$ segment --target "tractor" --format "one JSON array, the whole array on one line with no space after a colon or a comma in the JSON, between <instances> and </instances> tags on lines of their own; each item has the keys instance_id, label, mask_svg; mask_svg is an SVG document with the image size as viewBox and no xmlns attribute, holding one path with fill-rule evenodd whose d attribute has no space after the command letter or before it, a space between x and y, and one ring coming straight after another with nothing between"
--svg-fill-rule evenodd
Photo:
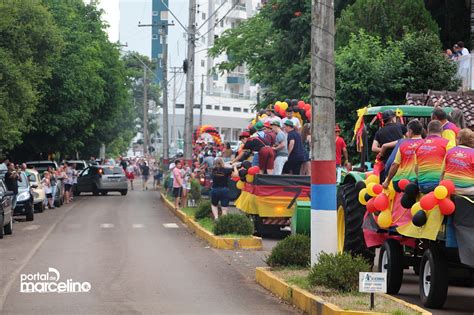
<instances>
[{"instance_id":1,"label":"tractor","mask_svg":"<svg viewBox=\"0 0 474 315\"><path fill-rule=\"evenodd\" d=\"M431 308L442 308L446 299L449 284L455 284L474 285L474 263L466 264L462 257L474 253L474 245L465 239L458 244L454 229L457 223L464 232L460 236L474 235L474 206L472 197L466 196L454 196L454 202L456 210L454 215L444 217L441 227L434 239L415 238L400 234L396 225L384 228L377 227L376 235L382 238L378 246L368 247L365 233L369 222L375 222L376 214L368 213L366 207L359 200L359 192L364 185L360 184L371 174L371 167L366 165L369 159L368 144L372 134L370 127L376 121L379 114L388 109L396 111L399 120L406 123L411 119L418 118L425 126L430 119L433 107L419 106L396 105L394 106L369 107L358 110L358 136L360 140L359 146L361 150L361 166L342 176L338 189L337 197L338 203L337 215L338 251L349 251L354 255L360 255L373 263L375 256L375 248L380 247L378 266L379 272L387 272L387 294L398 294L403 280L404 269L412 267L419 276L419 287L420 297L424 306ZM451 112L452 108L444 108L447 113ZM368 126L363 121L370 122Z\"/></svg>"}]
</instances>

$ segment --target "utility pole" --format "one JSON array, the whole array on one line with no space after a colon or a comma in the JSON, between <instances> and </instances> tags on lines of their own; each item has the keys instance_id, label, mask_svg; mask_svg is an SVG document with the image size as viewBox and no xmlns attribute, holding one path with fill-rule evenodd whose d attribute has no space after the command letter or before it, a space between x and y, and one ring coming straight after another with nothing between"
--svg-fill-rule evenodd
<instances>
[{"instance_id":1,"label":"utility pole","mask_svg":"<svg viewBox=\"0 0 474 315\"><path fill-rule=\"evenodd\" d=\"M147 70L145 64L143 68L144 69L143 80L144 97L143 128L143 145L144 155L145 157L148 153L148 108L147 87L147 76L146 74Z\"/></svg>"},{"instance_id":2,"label":"utility pole","mask_svg":"<svg viewBox=\"0 0 474 315\"><path fill-rule=\"evenodd\" d=\"M181 67L171 67L171 72L173 75L173 91L172 116L171 137L171 141L175 143L175 145L177 145L176 132L176 98L177 100L176 91L176 77L178 73L183 73L181 69Z\"/></svg>"},{"instance_id":3,"label":"utility pole","mask_svg":"<svg viewBox=\"0 0 474 315\"><path fill-rule=\"evenodd\" d=\"M162 84L163 92L163 166L168 170L169 158L169 127L168 104L168 73L167 64L168 54L167 31L164 24L162 25L161 34L163 38L163 80Z\"/></svg>"},{"instance_id":4,"label":"utility pole","mask_svg":"<svg viewBox=\"0 0 474 315\"><path fill-rule=\"evenodd\" d=\"M199 126L202 126L203 122L203 102L204 84L204 74L202 74L202 79L200 87L201 96L200 97L200 111L199 122Z\"/></svg>"},{"instance_id":5,"label":"utility pole","mask_svg":"<svg viewBox=\"0 0 474 315\"><path fill-rule=\"evenodd\" d=\"M337 219L335 143L335 78L334 55L334 13L333 0L312 0L311 47L311 77L312 129L311 196L312 205L311 220L311 264L316 263L318 255L323 251L327 253L333 253L337 251Z\"/></svg>"},{"instance_id":6,"label":"utility pole","mask_svg":"<svg viewBox=\"0 0 474 315\"><path fill-rule=\"evenodd\" d=\"M184 136L184 159L186 164L191 165L192 161L192 151L193 129L193 119L194 97L194 63L196 27L195 23L196 7L196 0L189 0L189 19L187 36L188 34L188 46L187 59L188 65L186 81L185 115Z\"/></svg>"}]
</instances>

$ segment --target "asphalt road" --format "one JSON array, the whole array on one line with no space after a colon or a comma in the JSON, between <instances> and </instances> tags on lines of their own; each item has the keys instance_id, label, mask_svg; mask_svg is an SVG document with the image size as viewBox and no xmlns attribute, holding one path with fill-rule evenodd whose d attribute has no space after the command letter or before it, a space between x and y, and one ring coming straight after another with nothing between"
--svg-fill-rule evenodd
<instances>
[{"instance_id":1,"label":"asphalt road","mask_svg":"<svg viewBox=\"0 0 474 315\"><path fill-rule=\"evenodd\" d=\"M255 283L254 272L255 265L263 265L264 251L258 252L218 251L210 248L191 234L162 204L156 192L136 190L124 197L117 194L105 196L80 196L73 204L38 214L33 222L21 222L14 224L14 235L5 237L0 243L0 314L232 314L288 314L297 313L294 308L279 301ZM58 280L51 279L55 271L49 272L50 279L42 282L80 282L82 290L88 290L86 281L90 283L90 292L62 293L21 293L21 278L26 279L48 273L49 268L55 268L60 275ZM272 246L275 241L271 241L265 246ZM23 289L29 284L25 280ZM49 286L53 290L57 287Z\"/></svg>"}]
</instances>

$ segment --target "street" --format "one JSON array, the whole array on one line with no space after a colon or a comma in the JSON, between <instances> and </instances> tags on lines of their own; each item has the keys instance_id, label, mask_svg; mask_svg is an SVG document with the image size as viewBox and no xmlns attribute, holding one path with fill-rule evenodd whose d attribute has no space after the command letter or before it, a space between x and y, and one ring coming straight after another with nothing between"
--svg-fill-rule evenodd
<instances>
[{"instance_id":1,"label":"street","mask_svg":"<svg viewBox=\"0 0 474 315\"><path fill-rule=\"evenodd\" d=\"M265 252L243 254L235 251L220 252L212 249L194 237L162 204L156 192L136 190L124 197L113 193L102 197L80 196L72 204L37 215L34 222L21 222L14 224L14 236L2 239L0 250L0 314L63 314L70 313L105 314L154 314L158 313L175 314L284 314L295 313L293 307L281 303L254 282L255 265L264 265L263 259ZM20 279L29 274L48 274L48 268L55 268L60 274L59 282L89 282L92 289L87 293L21 293Z\"/></svg>"}]
</instances>

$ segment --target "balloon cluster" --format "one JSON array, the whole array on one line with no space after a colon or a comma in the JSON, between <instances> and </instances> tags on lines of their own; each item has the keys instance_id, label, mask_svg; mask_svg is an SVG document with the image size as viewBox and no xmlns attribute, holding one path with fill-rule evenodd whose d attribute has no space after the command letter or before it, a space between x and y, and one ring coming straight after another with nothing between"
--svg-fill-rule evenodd
<instances>
[{"instance_id":1,"label":"balloon cluster","mask_svg":"<svg viewBox=\"0 0 474 315\"><path fill-rule=\"evenodd\" d=\"M288 108L292 109L294 113L294 117L300 119L303 123L303 124L311 121L312 113L310 104L306 103L302 100L292 99L294 100L286 99L283 101L278 101L273 104L269 105L268 109L274 110L275 114L282 118L287 117L286 112ZM262 120L268 116L265 114L263 114L252 120L250 126L249 124L248 129L251 129L252 126L256 125L258 121Z\"/></svg>"},{"instance_id":2,"label":"balloon cluster","mask_svg":"<svg viewBox=\"0 0 474 315\"><path fill-rule=\"evenodd\" d=\"M439 207L441 213L446 216L453 214L455 210L455 205L449 196L454 192L455 188L453 181L447 180L442 180L438 186L436 187L434 191L427 194L422 197L419 202L416 202L411 206L412 222L414 225L420 227L425 225L427 221L427 213L432 210L437 206ZM413 184L408 184L405 189L405 191L409 189L409 185L415 185Z\"/></svg>"},{"instance_id":3,"label":"balloon cluster","mask_svg":"<svg viewBox=\"0 0 474 315\"><path fill-rule=\"evenodd\" d=\"M379 177L373 174L368 176L365 181L358 182L356 185L356 189L360 189L358 199L361 204L366 206L367 211L370 213L378 214L376 219L378 224L380 228L386 229L390 227L392 223L392 213L390 207L390 198L392 195L392 189L384 190L383 186L379 182Z\"/></svg>"},{"instance_id":4,"label":"balloon cluster","mask_svg":"<svg viewBox=\"0 0 474 315\"><path fill-rule=\"evenodd\" d=\"M260 172L260 168L257 166L251 166L251 162L250 161L246 161L242 162L242 167L239 171L238 175L240 176L233 181L237 181L236 186L238 189L242 190L245 186L245 182L250 183L254 182L254 176Z\"/></svg>"},{"instance_id":5,"label":"balloon cluster","mask_svg":"<svg viewBox=\"0 0 474 315\"><path fill-rule=\"evenodd\" d=\"M198 140L201 135L206 133L210 135L213 139L216 145L221 146L222 146L222 140L220 135L216 128L210 125L202 125L195 130L193 135L194 143Z\"/></svg>"}]
</instances>

